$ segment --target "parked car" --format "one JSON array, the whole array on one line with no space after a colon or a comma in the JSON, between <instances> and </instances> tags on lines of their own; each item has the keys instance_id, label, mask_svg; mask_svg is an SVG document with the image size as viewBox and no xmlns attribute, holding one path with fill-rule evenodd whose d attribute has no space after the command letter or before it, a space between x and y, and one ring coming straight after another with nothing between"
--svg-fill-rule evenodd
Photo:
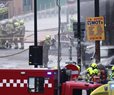
<instances>
[{"instance_id":1,"label":"parked car","mask_svg":"<svg viewBox=\"0 0 114 95\"><path fill-rule=\"evenodd\" d=\"M114 56L110 56L112 57L109 57L101 61L100 64L101 64L109 68L113 66L114 66Z\"/></svg>"},{"instance_id":2,"label":"parked car","mask_svg":"<svg viewBox=\"0 0 114 95\"><path fill-rule=\"evenodd\" d=\"M100 46L100 63L98 64L101 64L105 66L110 66L114 65L114 46ZM91 55L91 60L95 60L95 53L94 51L92 57ZM94 45L89 48L94 49L95 52L95 45Z\"/></svg>"}]
</instances>

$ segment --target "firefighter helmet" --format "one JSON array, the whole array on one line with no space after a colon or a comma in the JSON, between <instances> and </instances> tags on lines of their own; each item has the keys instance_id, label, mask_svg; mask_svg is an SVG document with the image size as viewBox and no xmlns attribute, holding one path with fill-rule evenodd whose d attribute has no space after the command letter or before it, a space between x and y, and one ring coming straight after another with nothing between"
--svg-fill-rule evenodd
<instances>
[{"instance_id":1,"label":"firefighter helmet","mask_svg":"<svg viewBox=\"0 0 114 95\"><path fill-rule=\"evenodd\" d=\"M91 75L95 74L94 73L93 69L89 71L89 74Z\"/></svg>"},{"instance_id":2,"label":"firefighter helmet","mask_svg":"<svg viewBox=\"0 0 114 95\"><path fill-rule=\"evenodd\" d=\"M94 74L98 74L99 73L98 69L94 69Z\"/></svg>"},{"instance_id":3,"label":"firefighter helmet","mask_svg":"<svg viewBox=\"0 0 114 95\"><path fill-rule=\"evenodd\" d=\"M52 39L51 38L51 36L50 35L46 35L45 39L48 40Z\"/></svg>"},{"instance_id":4,"label":"firefighter helmet","mask_svg":"<svg viewBox=\"0 0 114 95\"><path fill-rule=\"evenodd\" d=\"M112 71L114 71L114 66L112 66Z\"/></svg>"},{"instance_id":5,"label":"firefighter helmet","mask_svg":"<svg viewBox=\"0 0 114 95\"><path fill-rule=\"evenodd\" d=\"M97 68L97 64L96 63L92 63L91 66L93 68Z\"/></svg>"},{"instance_id":6,"label":"firefighter helmet","mask_svg":"<svg viewBox=\"0 0 114 95\"><path fill-rule=\"evenodd\" d=\"M50 35L46 35L46 38L50 38L51 36Z\"/></svg>"},{"instance_id":7,"label":"firefighter helmet","mask_svg":"<svg viewBox=\"0 0 114 95\"><path fill-rule=\"evenodd\" d=\"M19 25L18 21L17 23L16 21L14 24L15 27L18 27Z\"/></svg>"},{"instance_id":8,"label":"firefighter helmet","mask_svg":"<svg viewBox=\"0 0 114 95\"><path fill-rule=\"evenodd\" d=\"M20 20L20 25L23 25L24 24L24 20Z\"/></svg>"},{"instance_id":9,"label":"firefighter helmet","mask_svg":"<svg viewBox=\"0 0 114 95\"><path fill-rule=\"evenodd\" d=\"M88 69L87 67L87 72L93 71L92 70L92 68L90 66Z\"/></svg>"}]
</instances>

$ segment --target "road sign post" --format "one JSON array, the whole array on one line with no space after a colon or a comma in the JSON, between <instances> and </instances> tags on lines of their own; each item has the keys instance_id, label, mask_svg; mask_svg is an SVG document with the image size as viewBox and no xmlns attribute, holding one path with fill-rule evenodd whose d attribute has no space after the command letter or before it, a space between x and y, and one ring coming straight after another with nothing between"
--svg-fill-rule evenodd
<instances>
[{"instance_id":1,"label":"road sign post","mask_svg":"<svg viewBox=\"0 0 114 95\"><path fill-rule=\"evenodd\" d=\"M90 41L95 41L95 55L96 63L99 63L100 61L100 42L101 40L105 40L104 25L104 17L102 16L98 17L87 17L86 20L86 25L87 39Z\"/></svg>"},{"instance_id":2,"label":"road sign post","mask_svg":"<svg viewBox=\"0 0 114 95\"><path fill-rule=\"evenodd\" d=\"M100 61L100 41L95 41L95 55L96 63L99 63ZM94 10L95 8L95 17L99 17L99 0L95 0L95 5L94 3L95 7Z\"/></svg>"},{"instance_id":3,"label":"road sign post","mask_svg":"<svg viewBox=\"0 0 114 95\"><path fill-rule=\"evenodd\" d=\"M60 67L61 53L61 46L60 39L60 35L61 21L61 9L60 0L56 0L56 3L58 7L58 82L57 95L60 95Z\"/></svg>"},{"instance_id":4,"label":"road sign post","mask_svg":"<svg viewBox=\"0 0 114 95\"><path fill-rule=\"evenodd\" d=\"M78 45L77 49L78 53L77 51L77 62L80 67L80 71L81 69L81 30L80 26L81 28L80 15L80 0L77 0L77 12L78 12L77 16L78 22L77 20L77 24L78 38L78 43L77 47Z\"/></svg>"},{"instance_id":5,"label":"road sign post","mask_svg":"<svg viewBox=\"0 0 114 95\"><path fill-rule=\"evenodd\" d=\"M74 79L78 78L79 74L80 74L80 70L77 65L71 64L69 64L65 66L67 68L65 69L71 70L71 80Z\"/></svg>"}]
</instances>

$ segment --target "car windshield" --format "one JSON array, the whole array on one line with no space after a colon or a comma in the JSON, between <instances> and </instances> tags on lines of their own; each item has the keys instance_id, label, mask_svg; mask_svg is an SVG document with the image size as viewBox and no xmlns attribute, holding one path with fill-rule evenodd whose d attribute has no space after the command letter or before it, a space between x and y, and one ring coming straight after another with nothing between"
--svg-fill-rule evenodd
<instances>
[{"instance_id":1,"label":"car windshield","mask_svg":"<svg viewBox=\"0 0 114 95\"><path fill-rule=\"evenodd\" d=\"M110 57L114 55L114 48L101 48L100 52L101 58L106 58Z\"/></svg>"},{"instance_id":2,"label":"car windshield","mask_svg":"<svg viewBox=\"0 0 114 95\"><path fill-rule=\"evenodd\" d=\"M108 56L108 49L101 49L100 54L101 54L101 58L107 58Z\"/></svg>"}]
</instances>

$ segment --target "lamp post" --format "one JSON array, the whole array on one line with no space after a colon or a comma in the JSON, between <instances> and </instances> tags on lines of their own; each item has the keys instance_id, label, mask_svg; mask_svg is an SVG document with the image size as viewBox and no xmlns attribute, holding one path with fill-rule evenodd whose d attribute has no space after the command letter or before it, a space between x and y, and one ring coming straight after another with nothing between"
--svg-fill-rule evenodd
<instances>
[{"instance_id":1,"label":"lamp post","mask_svg":"<svg viewBox=\"0 0 114 95\"><path fill-rule=\"evenodd\" d=\"M60 39L60 35L61 21L61 11L60 0L56 0L56 3L58 7L58 86L57 95L60 95L60 68L61 54L61 46Z\"/></svg>"},{"instance_id":2,"label":"lamp post","mask_svg":"<svg viewBox=\"0 0 114 95\"><path fill-rule=\"evenodd\" d=\"M95 55L96 63L99 63L100 61L100 41L95 41ZM95 9L95 17L99 17L99 0L95 0L94 3L95 8L94 6Z\"/></svg>"},{"instance_id":3,"label":"lamp post","mask_svg":"<svg viewBox=\"0 0 114 95\"><path fill-rule=\"evenodd\" d=\"M37 0L34 0L34 46L37 46ZM35 68L39 67L37 66L39 65L34 65Z\"/></svg>"},{"instance_id":4,"label":"lamp post","mask_svg":"<svg viewBox=\"0 0 114 95\"><path fill-rule=\"evenodd\" d=\"M78 39L77 52L77 62L80 67L80 71L81 69L81 28L80 15L80 0L77 0L77 21L78 19L77 24L77 28L78 36L77 41Z\"/></svg>"},{"instance_id":5,"label":"lamp post","mask_svg":"<svg viewBox=\"0 0 114 95\"><path fill-rule=\"evenodd\" d=\"M37 0L34 0L34 45L37 46Z\"/></svg>"}]
</instances>

